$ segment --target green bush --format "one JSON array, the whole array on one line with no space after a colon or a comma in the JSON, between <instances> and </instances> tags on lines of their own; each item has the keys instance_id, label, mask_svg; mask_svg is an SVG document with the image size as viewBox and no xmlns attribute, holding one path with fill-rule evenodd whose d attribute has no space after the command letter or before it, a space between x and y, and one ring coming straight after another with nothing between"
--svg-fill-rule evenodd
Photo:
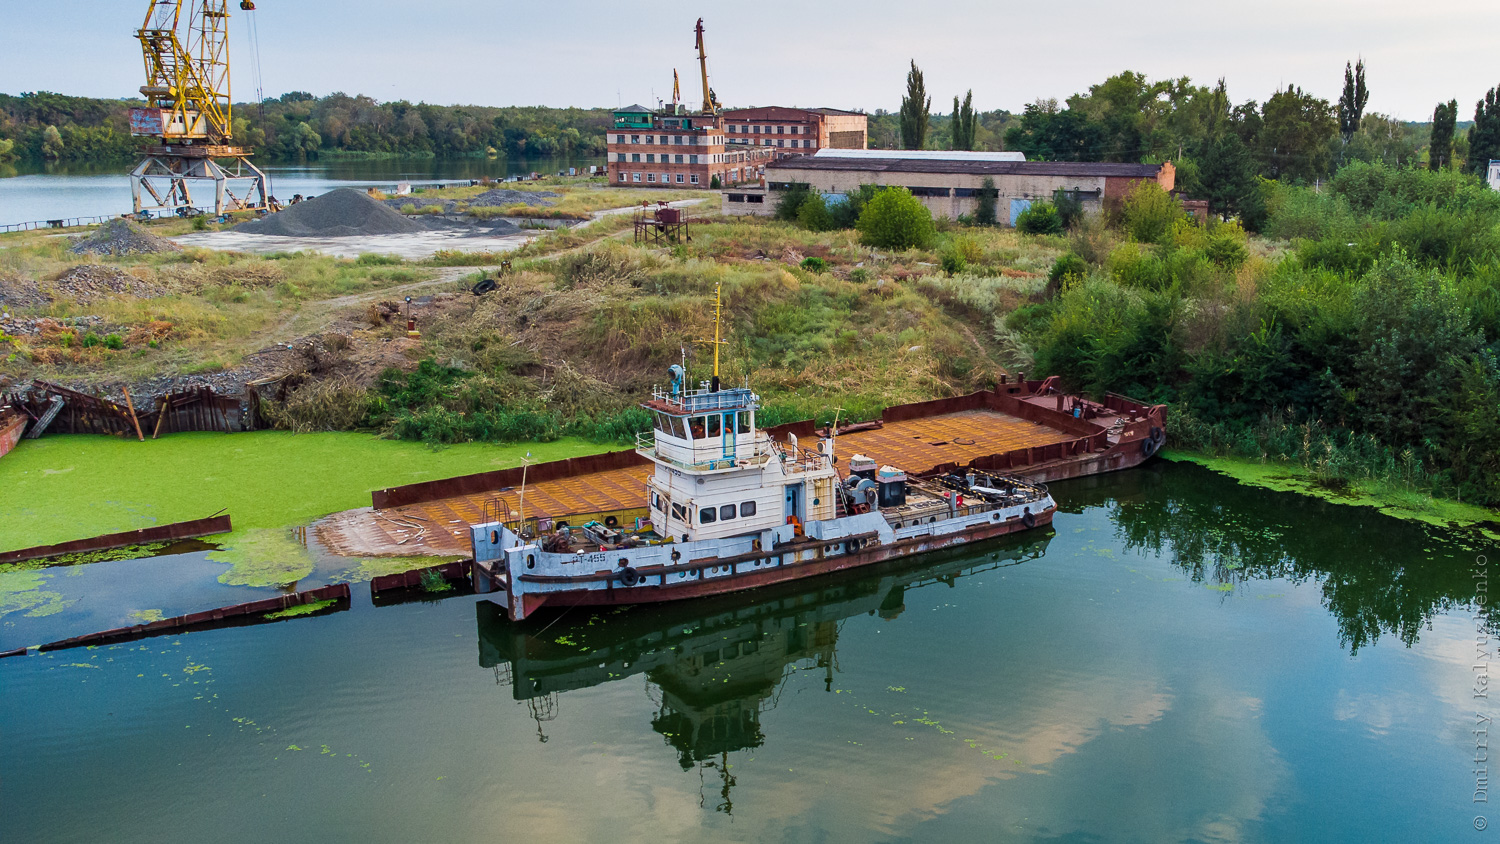
<instances>
[{"instance_id":1,"label":"green bush","mask_svg":"<svg viewBox=\"0 0 1500 844\"><path fill-rule=\"evenodd\" d=\"M1186 216L1182 205L1154 181L1140 181L1130 192L1124 201L1121 218L1124 230L1137 241L1144 243L1156 243L1162 240L1172 229L1174 223Z\"/></svg>"},{"instance_id":2,"label":"green bush","mask_svg":"<svg viewBox=\"0 0 1500 844\"><path fill-rule=\"evenodd\" d=\"M827 264L825 260L819 257L811 256L803 259L800 263L801 268L810 272L821 274L827 271Z\"/></svg>"},{"instance_id":3,"label":"green bush","mask_svg":"<svg viewBox=\"0 0 1500 844\"><path fill-rule=\"evenodd\" d=\"M1054 263L1048 274L1048 290L1050 294L1055 295L1065 283L1086 278L1089 272L1089 263L1073 252L1068 252L1059 257Z\"/></svg>"},{"instance_id":4,"label":"green bush","mask_svg":"<svg viewBox=\"0 0 1500 844\"><path fill-rule=\"evenodd\" d=\"M857 226L863 244L898 250L929 247L936 236L936 228L930 211L905 187L886 187L878 192L865 206L858 220Z\"/></svg>"},{"instance_id":5,"label":"green bush","mask_svg":"<svg viewBox=\"0 0 1500 844\"><path fill-rule=\"evenodd\" d=\"M709 189L721 189L722 185L721 181L718 175L715 175L710 178Z\"/></svg>"},{"instance_id":6,"label":"green bush","mask_svg":"<svg viewBox=\"0 0 1500 844\"><path fill-rule=\"evenodd\" d=\"M864 284L869 281L870 275L867 269L861 267L851 270L849 277L850 281L857 284Z\"/></svg>"},{"instance_id":7,"label":"green bush","mask_svg":"<svg viewBox=\"0 0 1500 844\"><path fill-rule=\"evenodd\" d=\"M774 213L775 219L787 222L796 222L802 205L812 193L809 185L804 183L793 183L788 189L781 191Z\"/></svg>"},{"instance_id":8,"label":"green bush","mask_svg":"<svg viewBox=\"0 0 1500 844\"><path fill-rule=\"evenodd\" d=\"M835 228L835 222L828 205L822 194L817 192L811 192L802 200L797 213L797 222L805 229L815 232L822 232L831 230Z\"/></svg>"},{"instance_id":9,"label":"green bush","mask_svg":"<svg viewBox=\"0 0 1500 844\"><path fill-rule=\"evenodd\" d=\"M122 336L116 333L112 333L105 336L102 342L105 347L112 350L120 350L124 348L124 342Z\"/></svg>"},{"instance_id":10,"label":"green bush","mask_svg":"<svg viewBox=\"0 0 1500 844\"><path fill-rule=\"evenodd\" d=\"M99 345L102 341L98 335L91 331L84 333L81 343L83 347L90 348Z\"/></svg>"},{"instance_id":11,"label":"green bush","mask_svg":"<svg viewBox=\"0 0 1500 844\"><path fill-rule=\"evenodd\" d=\"M997 206L998 192L993 178L985 177L978 192L973 220L976 225L993 226L997 221Z\"/></svg>"},{"instance_id":12,"label":"green bush","mask_svg":"<svg viewBox=\"0 0 1500 844\"><path fill-rule=\"evenodd\" d=\"M1025 233L1036 235L1061 234L1064 230L1063 220L1056 206L1044 201L1034 202L1025 210L1018 215L1015 228Z\"/></svg>"},{"instance_id":13,"label":"green bush","mask_svg":"<svg viewBox=\"0 0 1500 844\"><path fill-rule=\"evenodd\" d=\"M1053 205L1057 208L1063 227L1069 230L1073 229L1076 224L1082 220L1084 213L1082 201L1073 193L1060 188L1053 193Z\"/></svg>"},{"instance_id":14,"label":"green bush","mask_svg":"<svg viewBox=\"0 0 1500 844\"><path fill-rule=\"evenodd\" d=\"M836 229L852 229L856 227L860 216L868 203L881 190L877 185L865 184L845 193L842 200L828 203Z\"/></svg>"},{"instance_id":15,"label":"green bush","mask_svg":"<svg viewBox=\"0 0 1500 844\"><path fill-rule=\"evenodd\" d=\"M962 254L955 251L951 250L943 253L940 260L940 265L944 273L949 276L953 276L964 271L967 266L967 262Z\"/></svg>"}]
</instances>

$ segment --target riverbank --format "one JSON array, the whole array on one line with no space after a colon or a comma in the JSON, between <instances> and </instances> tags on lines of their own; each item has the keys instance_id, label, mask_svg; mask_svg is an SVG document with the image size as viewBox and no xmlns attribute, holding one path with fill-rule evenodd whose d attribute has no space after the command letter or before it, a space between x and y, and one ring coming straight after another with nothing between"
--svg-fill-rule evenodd
<instances>
[{"instance_id":1,"label":"riverbank","mask_svg":"<svg viewBox=\"0 0 1500 844\"><path fill-rule=\"evenodd\" d=\"M1400 519L1420 522L1439 528L1473 530L1491 540L1500 542L1500 512L1465 502L1436 498L1421 492L1379 488L1346 487L1335 489L1318 484L1311 472L1296 464L1209 455L1166 448L1160 453L1163 459L1174 462L1193 463L1230 477L1245 485L1319 498L1333 503L1374 508L1386 515Z\"/></svg>"}]
</instances>

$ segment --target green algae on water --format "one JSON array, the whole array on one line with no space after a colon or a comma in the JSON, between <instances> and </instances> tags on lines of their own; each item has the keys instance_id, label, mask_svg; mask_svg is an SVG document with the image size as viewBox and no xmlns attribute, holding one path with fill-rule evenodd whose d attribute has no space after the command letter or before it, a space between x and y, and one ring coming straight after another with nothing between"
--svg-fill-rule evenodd
<instances>
[{"instance_id":1,"label":"green algae on water","mask_svg":"<svg viewBox=\"0 0 1500 844\"><path fill-rule=\"evenodd\" d=\"M140 610L129 613L130 618L140 624L145 624L164 620L164 616L162 610L158 609L148 609L144 610Z\"/></svg>"},{"instance_id":2,"label":"green algae on water","mask_svg":"<svg viewBox=\"0 0 1500 844\"><path fill-rule=\"evenodd\" d=\"M334 583L360 583L370 581L377 577L433 567L456 561L463 558L456 555L450 556L417 556L362 558L352 567L339 572L330 580Z\"/></svg>"},{"instance_id":3,"label":"green algae on water","mask_svg":"<svg viewBox=\"0 0 1500 844\"><path fill-rule=\"evenodd\" d=\"M0 617L23 610L27 617L46 617L60 612L76 602L64 599L61 593L43 589L51 575L30 571L0 573Z\"/></svg>"},{"instance_id":4,"label":"green algae on water","mask_svg":"<svg viewBox=\"0 0 1500 844\"><path fill-rule=\"evenodd\" d=\"M272 620L312 615L327 609L337 602L332 599L326 599L289 608L267 614L263 617L268 620Z\"/></svg>"},{"instance_id":5,"label":"green algae on water","mask_svg":"<svg viewBox=\"0 0 1500 844\"><path fill-rule=\"evenodd\" d=\"M1500 513L1474 505L1451 500L1351 488L1339 491L1330 490L1316 484L1306 470L1295 464L1230 457L1217 457L1168 449L1161 452L1163 459L1178 462L1190 462L1230 477L1243 484L1284 492L1291 492L1320 498L1334 503L1374 507L1384 514L1397 518L1422 522L1441 528L1476 528L1489 539L1500 541L1500 534L1493 527L1500 519Z\"/></svg>"},{"instance_id":6,"label":"green algae on water","mask_svg":"<svg viewBox=\"0 0 1500 844\"><path fill-rule=\"evenodd\" d=\"M374 489L519 466L528 450L536 460L555 460L619 448L570 438L547 443L504 445L470 443L434 448L422 443L388 440L362 433L295 434L279 430L230 434L203 432L173 434L143 443L109 436L57 435L22 442L0 462L0 483L8 490L0 505L0 550L34 546L205 517L226 509L237 529L282 527L305 523L337 511L369 506Z\"/></svg>"},{"instance_id":7,"label":"green algae on water","mask_svg":"<svg viewBox=\"0 0 1500 844\"><path fill-rule=\"evenodd\" d=\"M287 529L252 529L232 533L224 541L224 547L209 553L208 559L231 564L231 568L219 576L219 582L232 586L275 587L288 586L312 574L314 563L307 549Z\"/></svg>"}]
</instances>

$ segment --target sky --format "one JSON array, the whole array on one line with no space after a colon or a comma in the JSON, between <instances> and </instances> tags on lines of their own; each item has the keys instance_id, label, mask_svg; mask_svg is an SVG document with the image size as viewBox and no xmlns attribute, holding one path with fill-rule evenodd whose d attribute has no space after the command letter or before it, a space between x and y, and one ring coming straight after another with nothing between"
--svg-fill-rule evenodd
<instances>
[{"instance_id":1,"label":"sky","mask_svg":"<svg viewBox=\"0 0 1500 844\"><path fill-rule=\"evenodd\" d=\"M1346 61L1364 57L1371 96L1367 110L1407 120L1427 121L1436 102L1458 99L1460 120L1471 119L1475 102L1500 82L1500 5L1491 0L1432 0L1423 4L1370 0L1270 0L1234 4L1205 0L1076 0L1066 3L883 0L615 3L550 0L526 4L473 0L316 0L256 0L260 66L265 97L298 90L450 104L615 107L669 96L673 68L681 72L686 103L700 99L692 29L697 17L704 17L713 88L725 105L781 105L896 110L910 59L923 69L935 111L950 111L953 95L972 89L976 108L1017 110L1039 98L1065 98L1126 68L1155 79L1187 76L1206 86L1225 76L1233 101L1263 100L1289 83L1336 102ZM0 92L43 91L103 97L135 96L144 74L134 34L148 6L144 0L50 0L40 4L9 0L0 45ZM256 98L248 17L231 1L236 101Z\"/></svg>"}]
</instances>

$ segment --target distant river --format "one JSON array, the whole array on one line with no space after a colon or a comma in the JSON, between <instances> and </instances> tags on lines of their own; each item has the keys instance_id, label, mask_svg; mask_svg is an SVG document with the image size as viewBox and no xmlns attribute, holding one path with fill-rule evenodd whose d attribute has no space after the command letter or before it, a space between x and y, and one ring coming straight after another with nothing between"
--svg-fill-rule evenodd
<instances>
[{"instance_id":1,"label":"distant river","mask_svg":"<svg viewBox=\"0 0 1500 844\"><path fill-rule=\"evenodd\" d=\"M389 159L323 162L294 165L267 165L263 167L272 180L271 193L285 200L295 194L316 195L338 187L392 187L399 181L426 182L462 182L483 177L498 178L535 172L551 173L605 163L602 158L564 159ZM0 167L0 224L124 213L131 211L131 195L128 174L133 164L109 165L58 165L46 168Z\"/></svg>"}]
</instances>

